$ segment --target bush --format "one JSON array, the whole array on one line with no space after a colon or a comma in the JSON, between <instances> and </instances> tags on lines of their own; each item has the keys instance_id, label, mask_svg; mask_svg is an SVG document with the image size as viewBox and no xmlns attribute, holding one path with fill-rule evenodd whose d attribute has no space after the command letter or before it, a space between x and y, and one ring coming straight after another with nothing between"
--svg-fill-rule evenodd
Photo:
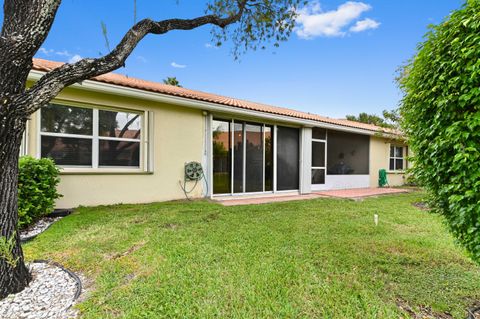
<instances>
[{"instance_id":1,"label":"bush","mask_svg":"<svg viewBox=\"0 0 480 319\"><path fill-rule=\"evenodd\" d=\"M19 165L18 196L19 227L23 228L29 225L41 217L51 212L54 207L55 200L61 196L57 191L57 186L59 182L59 171L52 160L44 158L40 159L36 159L29 156L20 158Z\"/></svg>"},{"instance_id":2,"label":"bush","mask_svg":"<svg viewBox=\"0 0 480 319\"><path fill-rule=\"evenodd\" d=\"M455 237L467 250L474 260L480 263L480 58L480 0L469 0L462 8L454 12L439 25L432 27L425 40L419 47L416 56L405 68L399 84L405 93L400 110L402 117L402 125L414 154L414 163L413 172L419 183L429 191L431 208L446 218L447 225Z\"/></svg>"}]
</instances>

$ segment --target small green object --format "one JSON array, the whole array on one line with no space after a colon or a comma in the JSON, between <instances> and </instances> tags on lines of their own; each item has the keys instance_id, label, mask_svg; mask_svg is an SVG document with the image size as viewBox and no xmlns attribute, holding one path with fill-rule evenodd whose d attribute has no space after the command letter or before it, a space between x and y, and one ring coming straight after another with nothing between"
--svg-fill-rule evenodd
<instances>
[{"instance_id":1,"label":"small green object","mask_svg":"<svg viewBox=\"0 0 480 319\"><path fill-rule=\"evenodd\" d=\"M379 187L383 187L387 185L388 185L387 175L387 171L384 169L380 169L379 172L379 180L378 178Z\"/></svg>"}]
</instances>

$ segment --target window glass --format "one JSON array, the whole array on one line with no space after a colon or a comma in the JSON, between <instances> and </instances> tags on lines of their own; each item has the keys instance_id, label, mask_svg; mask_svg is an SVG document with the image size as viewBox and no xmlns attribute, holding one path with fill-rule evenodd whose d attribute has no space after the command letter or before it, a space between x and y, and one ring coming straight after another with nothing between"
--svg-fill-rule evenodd
<instances>
[{"instance_id":1,"label":"window glass","mask_svg":"<svg viewBox=\"0 0 480 319\"><path fill-rule=\"evenodd\" d=\"M314 139L318 139L325 140L326 138L326 129L320 128L313 128L312 131L312 138Z\"/></svg>"},{"instance_id":2,"label":"window glass","mask_svg":"<svg viewBox=\"0 0 480 319\"><path fill-rule=\"evenodd\" d=\"M325 167L325 143L312 141L312 167Z\"/></svg>"},{"instance_id":3,"label":"window glass","mask_svg":"<svg viewBox=\"0 0 480 319\"><path fill-rule=\"evenodd\" d=\"M213 153L213 194L223 194L231 192L231 150L230 146L231 142L230 127L230 122L214 120L212 126L213 131L212 133L213 139L212 143Z\"/></svg>"},{"instance_id":4,"label":"window glass","mask_svg":"<svg viewBox=\"0 0 480 319\"><path fill-rule=\"evenodd\" d=\"M396 159L395 162L396 160L395 169L398 170L403 170L403 159Z\"/></svg>"},{"instance_id":5,"label":"window glass","mask_svg":"<svg viewBox=\"0 0 480 319\"><path fill-rule=\"evenodd\" d=\"M122 112L99 110L99 136L110 137L124 138L135 139L140 139L141 129L141 114Z\"/></svg>"},{"instance_id":6,"label":"window glass","mask_svg":"<svg viewBox=\"0 0 480 319\"><path fill-rule=\"evenodd\" d=\"M243 147L243 123L234 122L234 130L233 132L234 136L233 140L234 164L234 192L238 193L239 192L243 192L243 156L244 152Z\"/></svg>"},{"instance_id":7,"label":"window glass","mask_svg":"<svg viewBox=\"0 0 480 319\"><path fill-rule=\"evenodd\" d=\"M265 191L272 191L273 189L273 131L271 126L265 126Z\"/></svg>"},{"instance_id":8,"label":"window glass","mask_svg":"<svg viewBox=\"0 0 480 319\"><path fill-rule=\"evenodd\" d=\"M92 139L58 137L48 136L42 136L41 141L41 157L48 157L53 159L57 165L90 166L92 165Z\"/></svg>"},{"instance_id":9,"label":"window glass","mask_svg":"<svg viewBox=\"0 0 480 319\"><path fill-rule=\"evenodd\" d=\"M395 171L395 159L391 158L389 162L389 169L393 171L394 169Z\"/></svg>"},{"instance_id":10,"label":"window glass","mask_svg":"<svg viewBox=\"0 0 480 319\"><path fill-rule=\"evenodd\" d=\"M99 165L102 166L139 167L140 161L140 142L135 142L112 140L99 140Z\"/></svg>"},{"instance_id":11,"label":"window glass","mask_svg":"<svg viewBox=\"0 0 480 319\"><path fill-rule=\"evenodd\" d=\"M325 184L325 169L313 169L312 172L312 184Z\"/></svg>"},{"instance_id":12,"label":"window glass","mask_svg":"<svg viewBox=\"0 0 480 319\"><path fill-rule=\"evenodd\" d=\"M294 190L299 188L299 130L295 128L277 126L277 190Z\"/></svg>"},{"instance_id":13,"label":"window glass","mask_svg":"<svg viewBox=\"0 0 480 319\"><path fill-rule=\"evenodd\" d=\"M245 175L246 179L245 184L246 192L259 192L263 191L263 168L264 170L263 161L263 133L261 125L245 124L246 144L246 162Z\"/></svg>"},{"instance_id":14,"label":"window glass","mask_svg":"<svg viewBox=\"0 0 480 319\"><path fill-rule=\"evenodd\" d=\"M332 175L365 175L369 174L369 136L329 130L328 132L327 155L327 174Z\"/></svg>"},{"instance_id":15,"label":"window glass","mask_svg":"<svg viewBox=\"0 0 480 319\"><path fill-rule=\"evenodd\" d=\"M93 109L58 105L56 104L51 104L41 109L41 131L44 132L59 133L70 134L91 135L93 126Z\"/></svg>"},{"instance_id":16,"label":"window glass","mask_svg":"<svg viewBox=\"0 0 480 319\"><path fill-rule=\"evenodd\" d=\"M395 148L396 150L395 157L400 158L404 157L403 156L403 147L397 147Z\"/></svg>"}]
</instances>

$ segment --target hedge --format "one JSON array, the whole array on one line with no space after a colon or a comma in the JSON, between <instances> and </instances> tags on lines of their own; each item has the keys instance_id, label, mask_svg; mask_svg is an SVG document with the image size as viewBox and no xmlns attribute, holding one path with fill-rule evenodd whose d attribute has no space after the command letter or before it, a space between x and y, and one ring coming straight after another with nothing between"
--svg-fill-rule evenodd
<instances>
[{"instance_id":1,"label":"hedge","mask_svg":"<svg viewBox=\"0 0 480 319\"><path fill-rule=\"evenodd\" d=\"M18 223L20 228L24 228L43 216L51 212L54 207L55 200L61 196L57 191L57 186L59 182L59 170L51 159L44 158L40 159L36 159L30 156L20 157L19 164L18 193L18 209L19 219Z\"/></svg>"},{"instance_id":2,"label":"hedge","mask_svg":"<svg viewBox=\"0 0 480 319\"><path fill-rule=\"evenodd\" d=\"M448 227L459 243L463 245L474 260L480 263L480 0L469 0L461 8L450 15L439 25L433 26L418 49L418 53L405 68L400 80L400 85L405 94L400 107L403 128L414 154L414 162L413 173L418 181L427 189L430 196L430 206L437 212L444 216Z\"/></svg>"}]
</instances>

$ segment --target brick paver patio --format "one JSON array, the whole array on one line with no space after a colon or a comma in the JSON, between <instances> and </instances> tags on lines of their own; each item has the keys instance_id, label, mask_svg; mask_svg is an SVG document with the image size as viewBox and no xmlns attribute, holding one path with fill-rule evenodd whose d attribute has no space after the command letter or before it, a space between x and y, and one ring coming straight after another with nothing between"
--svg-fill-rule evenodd
<instances>
[{"instance_id":1,"label":"brick paver patio","mask_svg":"<svg viewBox=\"0 0 480 319\"><path fill-rule=\"evenodd\" d=\"M353 199L374 196L390 194L403 193L408 192L408 189L394 188L357 188L355 189L350 189L332 190L315 192L315 194L332 197Z\"/></svg>"},{"instance_id":2,"label":"brick paver patio","mask_svg":"<svg viewBox=\"0 0 480 319\"><path fill-rule=\"evenodd\" d=\"M312 192L311 194L299 195L264 196L266 195L258 196L244 196L236 198L228 197L218 198L214 199L225 206L249 205L256 204L261 204L277 202L298 201L296 200L312 199L322 197L330 197L350 199L357 199L367 197L408 192L410 190L397 188L359 188L355 189L351 189L333 190Z\"/></svg>"}]
</instances>

